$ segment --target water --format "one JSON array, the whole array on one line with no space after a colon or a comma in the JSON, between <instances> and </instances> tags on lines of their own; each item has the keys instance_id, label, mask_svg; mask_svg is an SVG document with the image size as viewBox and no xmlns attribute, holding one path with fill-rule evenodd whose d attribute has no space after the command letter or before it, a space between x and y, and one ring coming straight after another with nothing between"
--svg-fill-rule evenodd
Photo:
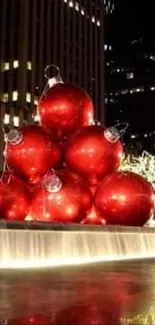
<instances>
[{"instance_id":1,"label":"water","mask_svg":"<svg viewBox=\"0 0 155 325\"><path fill-rule=\"evenodd\" d=\"M95 227L93 231L87 230L83 231L71 230L73 231L65 230L28 230L20 229L18 230L0 229L0 268L13 268L46 267L51 267L63 265L81 264L91 262L124 260L128 259L149 258L155 257L155 230L150 228L131 228L101 227L98 232Z\"/></svg>"},{"instance_id":2,"label":"water","mask_svg":"<svg viewBox=\"0 0 155 325\"><path fill-rule=\"evenodd\" d=\"M29 270L25 271L21 270L0 271L0 319L4 324L25 325L31 324L44 325L52 324L57 325L85 325L146 324L155 324L155 260L143 261L106 263L101 263L94 265L88 265L69 267L64 267L45 270ZM15 319L13 323L12 319Z\"/></svg>"},{"instance_id":3,"label":"water","mask_svg":"<svg viewBox=\"0 0 155 325\"><path fill-rule=\"evenodd\" d=\"M155 230L150 228L96 227L90 229L84 227L82 231L74 230L76 226L71 229L40 230L18 229L0 229L0 324L12 325L104 325L149 324L155 324L155 258Z\"/></svg>"}]
</instances>

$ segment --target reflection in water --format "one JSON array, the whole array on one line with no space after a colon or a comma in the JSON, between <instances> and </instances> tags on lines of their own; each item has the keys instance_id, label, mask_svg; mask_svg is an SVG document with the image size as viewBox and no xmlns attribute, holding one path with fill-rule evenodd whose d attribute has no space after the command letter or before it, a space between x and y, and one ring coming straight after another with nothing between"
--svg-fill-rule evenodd
<instances>
[{"instance_id":1,"label":"reflection in water","mask_svg":"<svg viewBox=\"0 0 155 325\"><path fill-rule=\"evenodd\" d=\"M84 267L52 269L47 271L43 270L7 272L0 273L0 316L1 324L10 325L102 325L155 324L155 306L154 302L155 294L155 261L142 261L140 262L120 263L108 264L88 265Z\"/></svg>"},{"instance_id":2,"label":"reflection in water","mask_svg":"<svg viewBox=\"0 0 155 325\"><path fill-rule=\"evenodd\" d=\"M105 305L105 301L97 302L93 301L86 304L79 306L72 306L71 308L63 310L57 315L56 316L55 320L54 325L86 325L112 325L110 324L120 325L121 321L120 316L118 311L119 309L116 303L115 307L114 309L110 301L106 304Z\"/></svg>"},{"instance_id":3,"label":"reflection in water","mask_svg":"<svg viewBox=\"0 0 155 325\"><path fill-rule=\"evenodd\" d=\"M40 315L35 315L27 317L22 317L16 318L9 320L8 319L5 323L5 325L52 325L53 323L53 319L48 317L47 316L43 314L38 314Z\"/></svg>"}]
</instances>

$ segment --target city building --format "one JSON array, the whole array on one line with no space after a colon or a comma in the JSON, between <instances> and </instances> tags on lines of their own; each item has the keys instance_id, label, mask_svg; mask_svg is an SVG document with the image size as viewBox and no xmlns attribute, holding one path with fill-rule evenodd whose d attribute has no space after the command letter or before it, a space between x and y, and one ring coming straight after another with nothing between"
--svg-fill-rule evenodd
<instances>
[{"instance_id":1,"label":"city building","mask_svg":"<svg viewBox=\"0 0 155 325\"><path fill-rule=\"evenodd\" d=\"M106 119L108 125L114 125L120 122L128 122L129 126L128 131L124 137L124 141L127 146L127 149L135 153L139 153L143 150L147 150L152 153L155 152L155 143L154 145L155 136L155 53L154 48L155 42L148 27L144 28L144 12L139 10L134 3L127 1L123 5L123 1L120 1L119 6L115 3L115 10L111 16L110 27L109 26L109 21L105 21L107 28L105 34L105 42L111 46L109 52L109 48L107 45L105 56L106 75L105 79L106 81L105 85L106 93L105 97ZM145 21L147 16L147 10L145 16Z\"/></svg>"},{"instance_id":2,"label":"city building","mask_svg":"<svg viewBox=\"0 0 155 325\"><path fill-rule=\"evenodd\" d=\"M82 87L92 96L96 108L95 117L103 122L104 118L104 29L104 4L102 0L33 0L1 0L0 23L0 30L1 30L0 43L0 110L3 105L4 115L3 122L1 118L1 130L3 123L18 126L32 122L32 116L35 116L34 112L37 101L43 90L47 81L44 77L44 69L47 65L52 64L60 67L61 75L64 81L75 83ZM112 10L108 1L105 6L106 11Z\"/></svg>"}]
</instances>

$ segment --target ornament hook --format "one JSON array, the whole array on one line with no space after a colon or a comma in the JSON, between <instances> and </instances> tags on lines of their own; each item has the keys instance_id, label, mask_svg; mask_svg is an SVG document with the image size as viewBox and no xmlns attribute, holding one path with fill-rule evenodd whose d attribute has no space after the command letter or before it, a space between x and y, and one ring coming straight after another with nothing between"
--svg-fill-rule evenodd
<instances>
[{"instance_id":1,"label":"ornament hook","mask_svg":"<svg viewBox=\"0 0 155 325\"><path fill-rule=\"evenodd\" d=\"M50 88L54 86L55 84L59 83L63 83L63 81L60 74L60 68L55 65L52 64L47 66L46 67L44 70L44 77L48 80L48 84ZM56 75L55 75L51 77L50 74L50 70L53 69L51 70L55 69L56 71Z\"/></svg>"},{"instance_id":2,"label":"ornament hook","mask_svg":"<svg viewBox=\"0 0 155 325\"><path fill-rule=\"evenodd\" d=\"M129 123L127 122L121 122L123 123L119 123L114 126L114 129L115 127L118 131L120 135L121 138L125 133L129 126Z\"/></svg>"},{"instance_id":3,"label":"ornament hook","mask_svg":"<svg viewBox=\"0 0 155 325\"><path fill-rule=\"evenodd\" d=\"M110 143L114 143L116 142L123 136L127 129L129 125L128 123L124 122L120 123L119 123L114 126L108 128L104 131L104 135L107 141L112 142Z\"/></svg>"},{"instance_id":4,"label":"ornament hook","mask_svg":"<svg viewBox=\"0 0 155 325\"><path fill-rule=\"evenodd\" d=\"M48 173L44 176L42 184L45 189L49 192L52 193L56 193L60 191L62 186L62 183L58 176L56 175L53 169L52 168L52 173Z\"/></svg>"},{"instance_id":5,"label":"ornament hook","mask_svg":"<svg viewBox=\"0 0 155 325\"><path fill-rule=\"evenodd\" d=\"M4 136L4 140L7 144L8 143L12 145L16 145L20 144L23 139L23 135L20 131L16 129L14 129L10 130L7 134L6 132Z\"/></svg>"}]
</instances>

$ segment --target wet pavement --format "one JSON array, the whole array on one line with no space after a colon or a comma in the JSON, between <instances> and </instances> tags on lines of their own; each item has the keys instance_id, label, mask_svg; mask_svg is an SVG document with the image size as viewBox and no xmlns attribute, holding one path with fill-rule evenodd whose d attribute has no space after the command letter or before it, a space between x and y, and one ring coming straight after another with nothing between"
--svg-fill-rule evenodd
<instances>
[{"instance_id":1,"label":"wet pavement","mask_svg":"<svg viewBox=\"0 0 155 325\"><path fill-rule=\"evenodd\" d=\"M145 261L106 263L91 265L57 268L45 270L9 271L0 271L0 319L2 324L14 324L18 325L27 324L46 325L50 324L59 325L88 325L143 324L155 324L155 260L146 260Z\"/></svg>"}]
</instances>

